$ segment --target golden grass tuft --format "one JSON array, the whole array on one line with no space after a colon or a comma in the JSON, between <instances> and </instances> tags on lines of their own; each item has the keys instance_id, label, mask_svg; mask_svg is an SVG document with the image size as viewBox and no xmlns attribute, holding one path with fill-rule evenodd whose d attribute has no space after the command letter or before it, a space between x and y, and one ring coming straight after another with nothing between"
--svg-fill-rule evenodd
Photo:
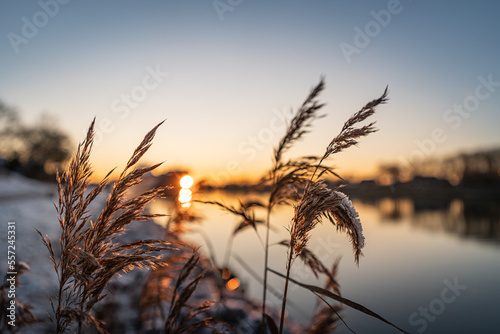
<instances>
[{"instance_id":1,"label":"golden grass tuft","mask_svg":"<svg viewBox=\"0 0 500 334\"><path fill-rule=\"evenodd\" d=\"M107 296L106 288L111 279L134 268L155 268L164 264L159 253L173 248L163 240L143 240L121 244L115 240L117 236L125 232L127 225L134 221L144 221L160 215L144 213L146 205L154 199L163 196L165 188L155 188L130 199L125 198L126 191L133 186L141 183L145 174L157 168L160 164L144 167L136 167L137 163L150 147L156 131L163 122L154 127L144 138L133 154L111 191L101 212L96 220L92 222L89 206L109 183L109 174L94 188L87 192L92 169L90 162L90 155L94 138L95 119L90 126L85 140L80 145L67 170L57 178L59 201L56 206L61 232L59 240L60 255L56 256L50 238L39 233L48 251L58 278L58 288L56 301L51 299L52 308L55 315L57 333L62 333L77 326L77 331L81 332L83 326L93 326L100 332L104 332L100 322L96 320L92 314L93 306Z\"/></svg>"}]
</instances>

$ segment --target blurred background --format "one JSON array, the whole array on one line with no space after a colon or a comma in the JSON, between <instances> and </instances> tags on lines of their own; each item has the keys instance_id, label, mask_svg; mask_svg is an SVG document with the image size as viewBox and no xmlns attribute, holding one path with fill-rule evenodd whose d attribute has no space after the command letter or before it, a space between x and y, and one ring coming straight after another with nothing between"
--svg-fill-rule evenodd
<instances>
[{"instance_id":1,"label":"blurred background","mask_svg":"<svg viewBox=\"0 0 500 334\"><path fill-rule=\"evenodd\" d=\"M335 254L323 258L332 264L337 255L343 255L339 271L344 295L361 302L408 329L436 333L453 328L453 332L487 331L500 324L492 315L500 309L498 288L500 248L500 57L500 4L495 1L413 1L409 0L355 1L258 1L236 0L194 1L94 1L45 0L0 2L0 168L2 172L0 207L9 219L23 220L21 210L9 210L24 194L18 175L51 182L57 169L64 168L95 116L96 136L92 160L97 181L118 165L119 172L145 133L164 119L144 163L164 162L158 174L152 175L150 184L175 183L175 191L183 191L182 207L199 211L202 227L215 242L215 253L222 258L233 219L191 201L193 197L207 199L214 194L228 203L247 195L248 185L258 180L270 165L273 147L279 142L296 110L323 75L327 85L320 97L326 117L313 124L312 131L287 155L320 155L348 117L389 87L389 103L379 107L374 117L380 130L332 160L358 210L365 229L367 244L359 269L353 263L346 237L324 237L334 231L323 226L312 246L321 252L332 246ZM420 314L418 308L428 306L455 277L468 288L431 321ZM346 317L359 332L388 328L346 309ZM275 242L284 238L291 211L277 212ZM258 300L262 289L234 262L251 295ZM235 254L250 254L257 240L249 236L234 247ZM312 307L316 299L296 293L295 301ZM284 250L274 255L273 268L284 267ZM311 313L291 310L291 315L300 322L306 322ZM262 253L246 258L260 272ZM185 238L203 244L207 241L194 233ZM180 178L190 175L189 187L178 184ZM170 211L170 204L159 202L156 209ZM350 332L342 325L338 333Z\"/></svg>"}]
</instances>

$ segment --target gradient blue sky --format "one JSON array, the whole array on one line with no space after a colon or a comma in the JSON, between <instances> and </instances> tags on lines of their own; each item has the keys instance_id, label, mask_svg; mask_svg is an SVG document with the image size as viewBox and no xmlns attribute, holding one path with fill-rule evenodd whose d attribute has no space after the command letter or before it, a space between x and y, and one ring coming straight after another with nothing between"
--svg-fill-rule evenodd
<instances>
[{"instance_id":1,"label":"gradient blue sky","mask_svg":"<svg viewBox=\"0 0 500 334\"><path fill-rule=\"evenodd\" d=\"M94 165L101 173L115 166L123 166L134 148L150 128L163 119L168 120L160 129L147 161L164 161L167 167L189 167L197 175L229 175L233 180L248 175L258 176L269 164L273 147L283 134L275 115L297 107L323 74L328 85L320 98L328 104L323 110L328 116L315 124L313 131L291 154L320 154L348 117L365 103L379 96L389 84L390 102L379 109L375 117L380 131L363 140L361 145L337 156L333 162L344 176L356 174L370 175L379 164L418 156L418 141L429 139L433 130L439 127L447 140L437 143L427 156L436 156L500 145L500 85L478 88L481 95L488 95L466 117L446 110L471 99L482 77L500 83L500 3L496 1L429 1L422 0L380 1L219 1L231 7L220 16L212 1L72 1L60 5L56 14L45 22L40 3L52 3L56 0L36 1L1 1L0 9L0 99L17 108L27 122L34 122L42 111L55 115L62 127L72 134L75 144L80 140L93 117L107 121L113 130L103 135L95 149ZM115 112L121 97L141 85L149 70L157 68L169 74L123 118L123 112ZM355 46L356 27L364 31L367 25L373 29L370 44L361 46L348 62L341 49L342 42ZM23 37L24 18L33 23L36 18L40 26L37 33L18 46L17 54L11 42L13 34ZM385 27L376 22L370 11L380 12L389 8L397 10Z\"/></svg>"}]
</instances>

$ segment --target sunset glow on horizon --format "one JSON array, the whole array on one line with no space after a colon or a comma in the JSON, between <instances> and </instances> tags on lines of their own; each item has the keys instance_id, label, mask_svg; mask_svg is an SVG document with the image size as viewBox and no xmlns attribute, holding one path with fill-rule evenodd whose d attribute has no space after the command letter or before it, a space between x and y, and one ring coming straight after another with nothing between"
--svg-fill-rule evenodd
<instances>
[{"instance_id":1,"label":"sunset glow on horizon","mask_svg":"<svg viewBox=\"0 0 500 334\"><path fill-rule=\"evenodd\" d=\"M286 156L320 155L348 118L366 103L379 96L388 84L390 101L379 108L373 118L379 131L361 140L357 148L338 154L330 162L342 177L360 179L376 176L380 164L397 163L409 165L417 161L499 146L500 61L497 56L500 24L497 18L498 4L492 1L478 5L464 0L449 4L414 1L378 1L358 3L343 0L331 2L275 2L271 4L246 1L223 13L210 2L167 2L147 4L130 1L100 3L96 1L60 3L52 17L36 2L4 2L1 6L0 30L4 36L0 53L0 100L17 109L26 123L35 123L42 111L55 116L60 127L71 136L74 148L82 140L92 119L96 116L96 139L92 159L98 179L113 168L125 165L129 154L152 127L165 119L144 162L164 162L160 171L190 169L195 177L219 184L258 179L270 166L273 152L295 112L322 75L326 77L326 88L318 99L325 104L321 111L326 117L315 122L308 133Z\"/></svg>"}]
</instances>

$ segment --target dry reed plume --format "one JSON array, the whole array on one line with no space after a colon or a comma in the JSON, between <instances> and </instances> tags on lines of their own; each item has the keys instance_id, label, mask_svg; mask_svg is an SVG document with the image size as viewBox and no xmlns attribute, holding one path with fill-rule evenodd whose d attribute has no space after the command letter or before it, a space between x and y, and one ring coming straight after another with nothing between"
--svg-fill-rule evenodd
<instances>
[{"instance_id":1,"label":"dry reed plume","mask_svg":"<svg viewBox=\"0 0 500 334\"><path fill-rule=\"evenodd\" d=\"M270 185L271 189L267 205L264 270L264 280L262 310L262 327L264 328L266 323L270 326L269 321L269 317L266 317L267 281L269 257L269 245L270 219L272 211L275 205L281 204L290 205L294 203L298 198L296 189L306 183L312 173L321 166L314 164L318 161L318 157L304 157L299 159L287 161L283 161L283 154L289 149L308 132L313 121L322 117L318 112L324 105L319 103L317 99L318 95L325 88L324 80L322 77L317 86L313 88L291 121L285 134L274 151L274 158L273 165L269 172L262 179L261 183ZM322 170L326 173L330 170Z\"/></svg>"},{"instance_id":2,"label":"dry reed plume","mask_svg":"<svg viewBox=\"0 0 500 334\"><path fill-rule=\"evenodd\" d=\"M92 314L93 306L107 296L106 288L111 279L136 267L143 268L155 268L164 264L158 253L173 248L163 240L142 240L121 244L116 241L117 236L125 232L127 225L134 221L145 221L160 215L143 213L146 205L154 199L162 196L166 188L155 188L130 199L125 198L126 193L129 188L142 182L144 175L157 168L160 164L147 167L136 167L137 163L150 147L156 131L163 122L154 127L135 150L113 187L102 210L96 220L92 222L89 206L104 189L109 181L109 173L93 190L87 191L92 173L90 155L94 138L94 120L90 126L85 140L79 146L77 152L70 162L67 171L57 177L59 200L56 208L61 229L60 242L60 255L56 256L50 238L39 233L48 251L58 278L58 288L56 300L50 300L55 317L57 334L73 329L76 324L80 333L83 326L93 326L102 333L104 330Z\"/></svg>"},{"instance_id":3,"label":"dry reed plume","mask_svg":"<svg viewBox=\"0 0 500 334\"><path fill-rule=\"evenodd\" d=\"M298 204L294 205L294 214L289 228L290 236L286 269L285 283L280 320L279 333L283 332L287 295L290 278L290 270L295 258L308 251L306 247L310 237L310 233L323 219L327 219L336 227L337 231L346 232L352 244L355 262L359 265L359 260L364 244L364 238L359 216L348 197L337 188L331 189L324 183L323 175L330 173L337 176L330 167L324 165L325 161L332 155L340 152L358 143L358 139L376 131L373 122L367 125L357 127L359 123L374 114L375 108L387 101L387 87L384 92L379 98L369 102L347 120L338 135L332 139L321 158L311 157L299 159L296 163L290 165L304 164L304 161L312 161L309 166L302 167L297 179L292 184L297 188L304 187ZM329 291L318 287L301 284L323 300L319 293L340 301L365 313L374 316L398 328L373 312L359 305ZM310 125L306 122L311 115L304 114L299 110L275 152L280 152L282 147L288 147L286 143L296 137L293 133L302 133L301 128L296 126L295 119L306 118L301 124ZM324 87L322 79L319 84L310 95L317 94ZM314 273L314 267L323 268L312 259L308 263ZM292 179L296 170L292 169L288 178ZM271 171L272 176L276 175L277 167ZM281 154L275 154L279 159ZM275 157L275 165L278 161ZM307 179L304 183L304 175ZM310 174L306 173L312 170Z\"/></svg>"},{"instance_id":4,"label":"dry reed plume","mask_svg":"<svg viewBox=\"0 0 500 334\"><path fill-rule=\"evenodd\" d=\"M223 328L229 325L212 317L214 310L211 306L216 303L208 300L203 296L193 296L200 283L208 277L213 277L213 273L206 269L208 261L200 257L198 249L185 244L179 243L179 252L175 252L164 260L169 265L151 272L148 276L141 295L141 316L142 330L155 332L159 330L160 319L165 333L191 333L204 328L212 328L215 334L216 326ZM192 249L192 255L187 257L188 249Z\"/></svg>"},{"instance_id":5,"label":"dry reed plume","mask_svg":"<svg viewBox=\"0 0 500 334\"><path fill-rule=\"evenodd\" d=\"M204 316L199 319L197 318L205 312L212 306L213 302L208 301L196 307L188 304L188 300L192 295L207 272L203 271L193 278L189 279L190 275L199 263L200 259L198 252L195 248L192 255L181 269L174 287L171 299L169 314L165 322L165 326L164 333L188 333L198 328L208 327L212 327L215 322L212 317ZM183 313L182 310L186 308L190 311Z\"/></svg>"}]
</instances>

